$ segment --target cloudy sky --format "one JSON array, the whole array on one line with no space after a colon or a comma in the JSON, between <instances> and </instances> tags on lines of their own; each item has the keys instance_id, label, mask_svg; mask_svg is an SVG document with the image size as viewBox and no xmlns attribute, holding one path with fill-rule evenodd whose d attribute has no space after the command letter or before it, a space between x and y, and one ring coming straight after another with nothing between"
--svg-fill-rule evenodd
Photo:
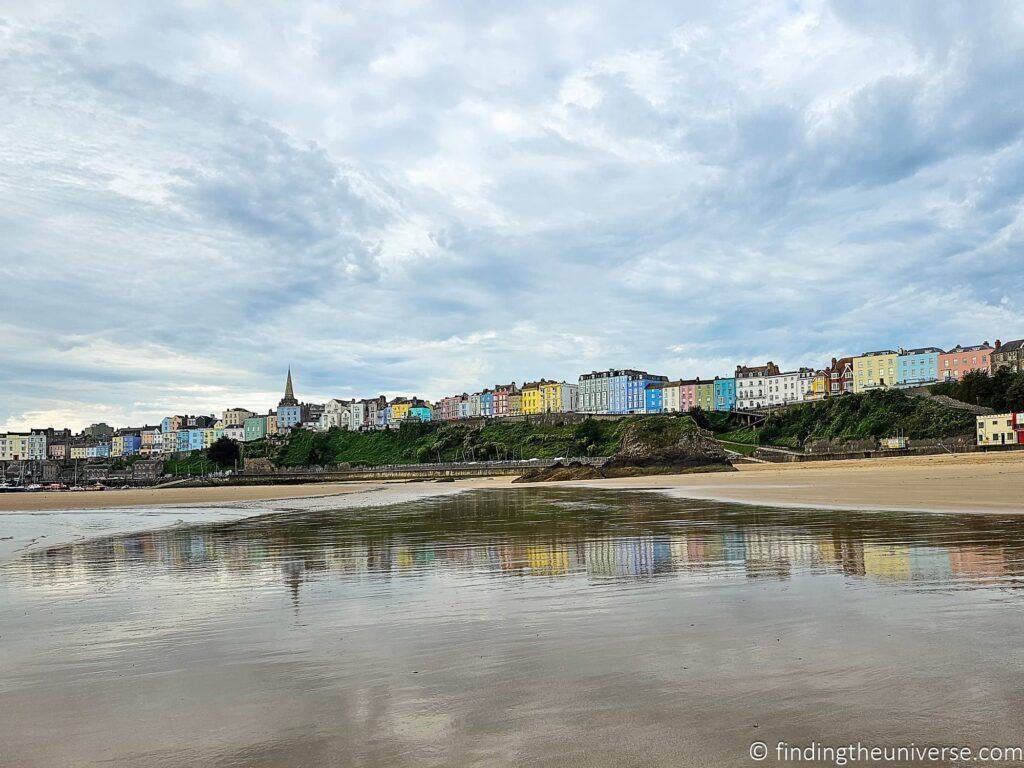
<instances>
[{"instance_id":1,"label":"cloudy sky","mask_svg":"<svg viewBox=\"0 0 1024 768\"><path fill-rule=\"evenodd\" d=\"M431 397L542 376L575 379L581 371L630 365L677 377L725 375L739 362L821 365L835 355L891 346L950 345L1024 336L1022 204L1024 187L1024 7L1014 3L764 2L287 2L0 2L0 428L152 421L168 413L274 406L291 364L299 397L311 399L405 393Z\"/></svg>"}]
</instances>

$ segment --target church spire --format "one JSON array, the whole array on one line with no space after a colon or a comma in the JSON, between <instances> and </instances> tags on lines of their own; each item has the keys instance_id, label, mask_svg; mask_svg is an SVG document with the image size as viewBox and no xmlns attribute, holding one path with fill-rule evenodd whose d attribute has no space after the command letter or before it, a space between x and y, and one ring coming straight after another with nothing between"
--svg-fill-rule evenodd
<instances>
[{"instance_id":1,"label":"church spire","mask_svg":"<svg viewBox=\"0 0 1024 768\"><path fill-rule=\"evenodd\" d=\"M297 401L294 396L292 378L289 365L288 371L284 395L279 404L279 406L292 406L297 405Z\"/></svg>"}]
</instances>

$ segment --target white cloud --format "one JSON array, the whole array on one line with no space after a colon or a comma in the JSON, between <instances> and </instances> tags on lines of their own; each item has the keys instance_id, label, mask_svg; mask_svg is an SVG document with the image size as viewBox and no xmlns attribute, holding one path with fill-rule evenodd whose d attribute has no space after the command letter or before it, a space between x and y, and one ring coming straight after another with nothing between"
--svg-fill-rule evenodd
<instances>
[{"instance_id":1,"label":"white cloud","mask_svg":"<svg viewBox=\"0 0 1024 768\"><path fill-rule=\"evenodd\" d=\"M340 7L309 1L241 15L234 4L136 3L131 10L99 2L12 4L0 25L0 280L0 424L153 420L164 412L271 407L290 363L303 397L413 392L429 397L539 376L567 378L607 365L641 366L676 377L725 373L737 362L766 359L815 365L832 354L903 343L943 345L1024 335L1024 313L1002 298L1021 277L1024 97L1017 76L1024 61L1024 20L1016 5L909 5L895 16L885 4L808 2L795 7L750 3L650 3L642 14L626 2L450 6L389 2Z\"/></svg>"}]
</instances>

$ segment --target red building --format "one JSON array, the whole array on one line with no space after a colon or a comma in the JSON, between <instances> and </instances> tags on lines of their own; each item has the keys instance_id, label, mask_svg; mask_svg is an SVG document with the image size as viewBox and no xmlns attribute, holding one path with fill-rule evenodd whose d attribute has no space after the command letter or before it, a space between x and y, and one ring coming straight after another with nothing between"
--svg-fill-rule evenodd
<instances>
[{"instance_id":1,"label":"red building","mask_svg":"<svg viewBox=\"0 0 1024 768\"><path fill-rule=\"evenodd\" d=\"M833 357L828 372L829 379L828 396L833 396L852 392L854 379L853 372L853 357L845 357L838 359Z\"/></svg>"}]
</instances>

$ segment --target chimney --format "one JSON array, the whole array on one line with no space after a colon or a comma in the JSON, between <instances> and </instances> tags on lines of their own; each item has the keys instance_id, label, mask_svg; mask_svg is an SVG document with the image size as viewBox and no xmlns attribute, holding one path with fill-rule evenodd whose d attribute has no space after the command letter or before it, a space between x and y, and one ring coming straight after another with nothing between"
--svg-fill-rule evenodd
<instances>
[{"instance_id":1,"label":"chimney","mask_svg":"<svg viewBox=\"0 0 1024 768\"><path fill-rule=\"evenodd\" d=\"M1001 346L1001 341L997 338L995 342L995 349L999 349Z\"/></svg>"}]
</instances>

